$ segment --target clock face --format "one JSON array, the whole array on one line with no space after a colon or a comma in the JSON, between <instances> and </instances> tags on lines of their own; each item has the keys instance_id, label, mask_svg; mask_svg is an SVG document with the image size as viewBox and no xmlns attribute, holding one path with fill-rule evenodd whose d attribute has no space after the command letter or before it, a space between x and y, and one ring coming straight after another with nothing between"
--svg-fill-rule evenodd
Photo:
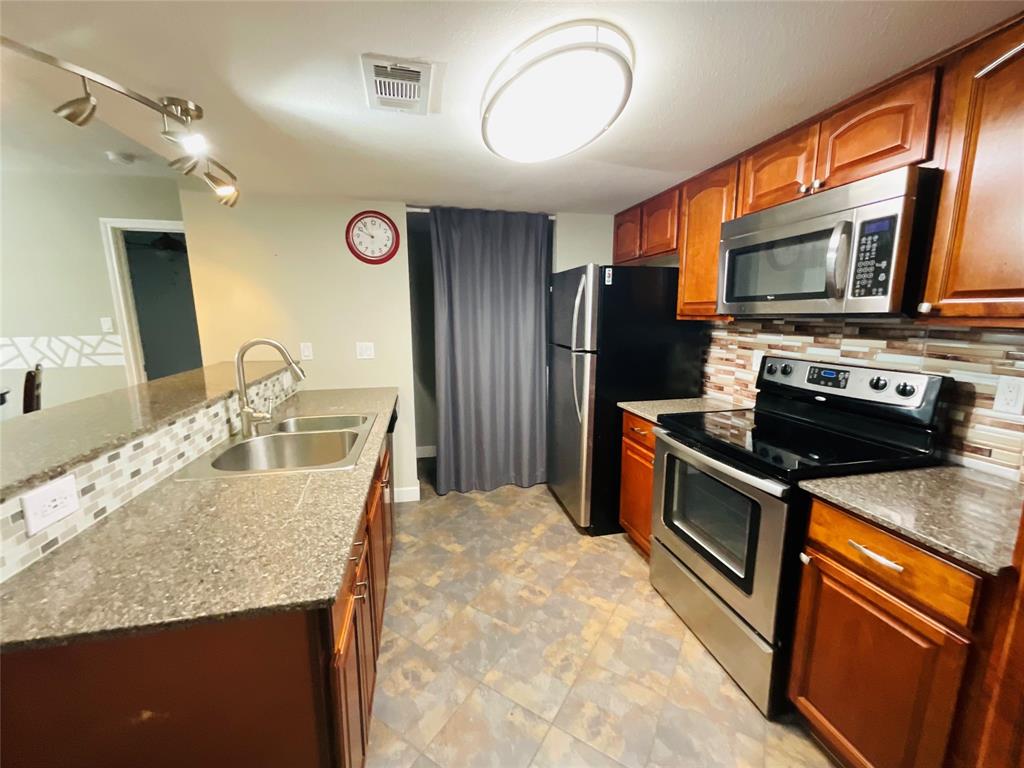
<instances>
[{"instance_id":1,"label":"clock face","mask_svg":"<svg viewBox=\"0 0 1024 768\"><path fill-rule=\"evenodd\" d=\"M348 224L346 231L346 242L354 256L365 263L380 264L388 261L397 253L399 242L399 234L395 223L386 215L377 211L365 211L353 217Z\"/></svg>"}]
</instances>

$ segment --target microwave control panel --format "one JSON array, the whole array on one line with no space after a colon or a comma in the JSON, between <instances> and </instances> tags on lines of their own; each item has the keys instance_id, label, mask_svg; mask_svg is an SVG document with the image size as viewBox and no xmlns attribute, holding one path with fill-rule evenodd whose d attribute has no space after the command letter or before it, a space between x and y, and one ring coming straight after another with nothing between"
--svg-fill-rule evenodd
<instances>
[{"instance_id":1,"label":"microwave control panel","mask_svg":"<svg viewBox=\"0 0 1024 768\"><path fill-rule=\"evenodd\" d=\"M889 282L891 278L897 216L889 216L861 222L856 252L854 277L851 294L855 297L886 296L889 292Z\"/></svg>"}]
</instances>

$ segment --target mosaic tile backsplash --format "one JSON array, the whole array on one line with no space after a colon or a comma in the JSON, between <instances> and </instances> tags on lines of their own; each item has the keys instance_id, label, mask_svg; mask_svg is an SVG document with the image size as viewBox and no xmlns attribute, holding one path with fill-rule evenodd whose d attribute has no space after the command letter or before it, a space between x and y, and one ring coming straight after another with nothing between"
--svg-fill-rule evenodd
<instances>
[{"instance_id":1,"label":"mosaic tile backsplash","mask_svg":"<svg viewBox=\"0 0 1024 768\"><path fill-rule=\"evenodd\" d=\"M227 399L214 403L182 417L150 434L142 436L72 470L80 499L80 507L76 512L29 537L26 530L20 495L7 499L0 507L0 582L7 579L194 460L240 428L238 394L233 394ZM248 387L252 405L260 410L268 410L295 392L296 385L290 372L286 370Z\"/></svg>"},{"instance_id":2,"label":"mosaic tile backsplash","mask_svg":"<svg viewBox=\"0 0 1024 768\"><path fill-rule=\"evenodd\" d=\"M793 357L940 374L952 377L956 383L947 448L948 460L1024 482L1024 417L993 411L998 376L1024 377L1024 331L995 329L939 328L904 320L878 320L809 319L803 320L750 320L714 323L705 374L705 394L729 396L739 407L750 407L756 394L755 382L761 358L765 353L788 355Z\"/></svg>"}]
</instances>

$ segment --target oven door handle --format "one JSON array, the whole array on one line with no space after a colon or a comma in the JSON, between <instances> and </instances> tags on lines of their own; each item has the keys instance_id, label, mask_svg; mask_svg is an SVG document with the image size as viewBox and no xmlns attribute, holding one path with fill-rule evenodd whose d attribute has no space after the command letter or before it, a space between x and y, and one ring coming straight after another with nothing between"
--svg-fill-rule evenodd
<instances>
[{"instance_id":1,"label":"oven door handle","mask_svg":"<svg viewBox=\"0 0 1024 768\"><path fill-rule=\"evenodd\" d=\"M838 299L844 296L849 266L850 240L852 229L852 222L848 220L841 220L834 225L827 249L826 256L826 293L831 298Z\"/></svg>"},{"instance_id":2,"label":"oven door handle","mask_svg":"<svg viewBox=\"0 0 1024 768\"><path fill-rule=\"evenodd\" d=\"M727 463L706 455L670 437L665 430L659 428L654 430L657 438L665 442L673 454L699 469L711 469L725 476L777 498L784 498L790 489L788 485L766 478L759 477L743 471Z\"/></svg>"}]
</instances>

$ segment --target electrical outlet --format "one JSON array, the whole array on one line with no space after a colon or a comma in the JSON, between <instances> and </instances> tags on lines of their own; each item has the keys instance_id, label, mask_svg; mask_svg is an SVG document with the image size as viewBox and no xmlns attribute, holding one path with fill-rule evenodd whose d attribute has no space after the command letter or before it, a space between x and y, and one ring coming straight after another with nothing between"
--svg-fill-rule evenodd
<instances>
[{"instance_id":1,"label":"electrical outlet","mask_svg":"<svg viewBox=\"0 0 1024 768\"><path fill-rule=\"evenodd\" d=\"M373 359L375 356L375 348L373 342L356 342L356 355L357 359Z\"/></svg>"},{"instance_id":2,"label":"electrical outlet","mask_svg":"<svg viewBox=\"0 0 1024 768\"><path fill-rule=\"evenodd\" d=\"M313 360L314 357L313 352L313 346L311 342L300 342L300 358L304 361Z\"/></svg>"},{"instance_id":3,"label":"electrical outlet","mask_svg":"<svg viewBox=\"0 0 1024 768\"><path fill-rule=\"evenodd\" d=\"M101 317L100 320L101 331L104 333L113 333L114 327L113 319L109 317Z\"/></svg>"},{"instance_id":4,"label":"electrical outlet","mask_svg":"<svg viewBox=\"0 0 1024 768\"><path fill-rule=\"evenodd\" d=\"M72 473L26 493L22 497L22 504L26 526L26 532L29 537L78 510L80 505L75 477Z\"/></svg>"},{"instance_id":5,"label":"electrical outlet","mask_svg":"<svg viewBox=\"0 0 1024 768\"><path fill-rule=\"evenodd\" d=\"M997 411L1017 415L1024 415L1024 377L1008 376L999 376L993 409Z\"/></svg>"}]
</instances>

